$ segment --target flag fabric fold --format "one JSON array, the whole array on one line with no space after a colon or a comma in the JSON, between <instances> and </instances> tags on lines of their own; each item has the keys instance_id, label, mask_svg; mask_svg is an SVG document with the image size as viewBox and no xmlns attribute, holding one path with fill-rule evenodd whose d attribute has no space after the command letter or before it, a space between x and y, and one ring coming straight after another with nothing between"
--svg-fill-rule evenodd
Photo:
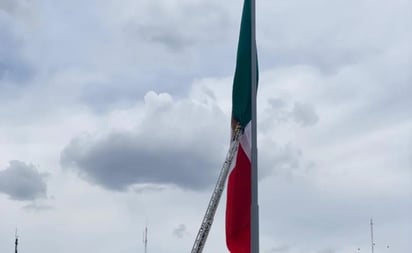
<instances>
[{"instance_id":1,"label":"flag fabric fold","mask_svg":"<svg viewBox=\"0 0 412 253\"><path fill-rule=\"evenodd\" d=\"M252 37L251 6L251 0L245 0L243 8L238 47L235 73L234 77L232 99L232 132L239 124L243 130L243 134L240 137L238 149L231 166L228 177L227 192L226 215L226 241L228 249L232 253L250 253L251 249L251 150L251 120L252 116L251 111L251 94L252 88L251 84L252 78L251 64Z\"/></svg>"}]
</instances>

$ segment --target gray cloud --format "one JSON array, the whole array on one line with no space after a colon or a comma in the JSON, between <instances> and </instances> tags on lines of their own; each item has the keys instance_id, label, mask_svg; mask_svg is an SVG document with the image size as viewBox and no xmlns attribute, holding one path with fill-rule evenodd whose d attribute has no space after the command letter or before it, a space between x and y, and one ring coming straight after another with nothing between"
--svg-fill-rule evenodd
<instances>
[{"instance_id":1,"label":"gray cloud","mask_svg":"<svg viewBox=\"0 0 412 253\"><path fill-rule=\"evenodd\" d=\"M178 238L181 239L187 234L187 229L185 225L184 224L180 224L177 228L173 230L173 235Z\"/></svg>"},{"instance_id":2,"label":"gray cloud","mask_svg":"<svg viewBox=\"0 0 412 253\"><path fill-rule=\"evenodd\" d=\"M93 143L93 140L87 137L83 137L75 139L64 150L62 154L62 164L65 166L72 166L78 168L82 175L87 179L106 188L120 191L125 190L130 186L137 183L171 184L180 186L184 188L199 190L209 186L215 175L210 172L215 172L217 167L215 162L210 160L209 156L193 150L191 146L173 148L172 146L166 146L161 143L148 144L151 140L142 136L136 136L131 133L124 133L120 134L112 134L103 139ZM86 143L91 143L90 147L85 149ZM179 138L177 137L174 141L178 144Z\"/></svg>"},{"instance_id":3,"label":"gray cloud","mask_svg":"<svg viewBox=\"0 0 412 253\"><path fill-rule=\"evenodd\" d=\"M32 200L39 199L47 197L47 185L45 179L47 176L47 174L39 173L35 166L20 161L14 160L15 161L10 161L9 166L4 170L0 170L0 192L7 195L12 199L17 200Z\"/></svg>"},{"instance_id":4,"label":"gray cloud","mask_svg":"<svg viewBox=\"0 0 412 253\"><path fill-rule=\"evenodd\" d=\"M272 107L274 109L281 109L285 107L286 106L286 102L283 100L279 98L272 98L268 100L268 102Z\"/></svg>"},{"instance_id":5,"label":"gray cloud","mask_svg":"<svg viewBox=\"0 0 412 253\"><path fill-rule=\"evenodd\" d=\"M174 185L186 189L201 190L210 186L215 180L221 159L222 140L226 140L224 136L225 128L216 128L213 122L222 121L223 113L216 108L209 109L188 101L173 102L171 97L165 94L157 95L150 91L145 98L146 113L139 128L134 131L122 131L112 133L100 138L95 138L85 135L74 138L68 146L62 151L61 160L62 166L74 168L86 180L112 190L123 191L136 184Z\"/></svg>"},{"instance_id":6,"label":"gray cloud","mask_svg":"<svg viewBox=\"0 0 412 253\"><path fill-rule=\"evenodd\" d=\"M314 108L311 104L305 103L295 103L292 111L293 117L296 121L297 122L303 126L309 126L313 125L317 123L319 119L316 113Z\"/></svg>"},{"instance_id":7,"label":"gray cloud","mask_svg":"<svg viewBox=\"0 0 412 253\"><path fill-rule=\"evenodd\" d=\"M72 141L69 146L65 148L62 154L62 164L65 166L73 166L79 169L82 175L87 179L93 182L109 189L122 191L135 183L173 184L186 188L199 190L208 186L211 182L214 176L210 171L215 171L216 163L210 160L208 156L194 151L189 146L181 148L165 147L161 143L157 144L153 147L146 145L151 141L143 136L135 136L132 134L122 133L124 134L112 134L105 138L94 143L90 147L85 150L85 142L93 142L86 137L79 138ZM177 137L175 142L180 142Z\"/></svg>"}]
</instances>

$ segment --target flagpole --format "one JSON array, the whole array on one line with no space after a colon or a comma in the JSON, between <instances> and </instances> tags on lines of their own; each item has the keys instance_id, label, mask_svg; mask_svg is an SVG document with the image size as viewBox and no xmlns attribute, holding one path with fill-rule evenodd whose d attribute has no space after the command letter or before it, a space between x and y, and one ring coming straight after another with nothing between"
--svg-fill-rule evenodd
<instances>
[{"instance_id":1,"label":"flagpole","mask_svg":"<svg viewBox=\"0 0 412 253\"><path fill-rule=\"evenodd\" d=\"M255 29L256 25L256 9L255 0L250 0L251 8L251 74L251 90L252 88L251 97L251 112L252 116L251 125L252 129L251 144L251 158L252 162L251 175L251 220L251 253L259 253L259 218L258 195L258 163L257 156L258 158L257 147L257 107L256 103L257 87L257 64L256 41L256 33Z\"/></svg>"}]
</instances>

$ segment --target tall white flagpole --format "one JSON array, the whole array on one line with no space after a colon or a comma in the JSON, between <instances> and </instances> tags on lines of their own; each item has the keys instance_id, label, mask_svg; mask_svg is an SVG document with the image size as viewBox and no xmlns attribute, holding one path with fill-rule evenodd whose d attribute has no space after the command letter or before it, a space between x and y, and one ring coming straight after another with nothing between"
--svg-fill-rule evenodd
<instances>
[{"instance_id":1,"label":"tall white flagpole","mask_svg":"<svg viewBox=\"0 0 412 253\"><path fill-rule=\"evenodd\" d=\"M252 128L251 159L251 171L251 192L252 190L251 197L251 253L259 253L259 217L258 194L258 166L257 139L257 107L256 103L257 87L257 70L256 35L256 9L255 0L251 0L251 54L251 90L252 88L251 97Z\"/></svg>"}]
</instances>

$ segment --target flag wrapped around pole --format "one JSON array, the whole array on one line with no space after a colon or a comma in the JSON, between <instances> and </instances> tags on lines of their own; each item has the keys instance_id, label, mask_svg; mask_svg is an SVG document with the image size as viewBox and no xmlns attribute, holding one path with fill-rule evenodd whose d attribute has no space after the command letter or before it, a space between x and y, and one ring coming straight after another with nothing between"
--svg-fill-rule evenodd
<instances>
[{"instance_id":1,"label":"flag wrapped around pole","mask_svg":"<svg viewBox=\"0 0 412 253\"><path fill-rule=\"evenodd\" d=\"M253 138L256 138L256 131L252 131L252 114L257 109L252 107L256 100L252 98L252 94L256 95L256 92L252 92L253 80L257 88L257 65L256 46L254 36L254 4L253 0L244 0L237 55L236 68L234 77L232 99L232 132L239 126L243 129L243 133L240 137L238 150L231 167L228 178L226 213L226 241L228 249L232 253L251 253L251 243L253 230L252 217L252 207L253 187L255 187L252 183L252 150ZM257 205L257 191L255 195Z\"/></svg>"}]
</instances>

